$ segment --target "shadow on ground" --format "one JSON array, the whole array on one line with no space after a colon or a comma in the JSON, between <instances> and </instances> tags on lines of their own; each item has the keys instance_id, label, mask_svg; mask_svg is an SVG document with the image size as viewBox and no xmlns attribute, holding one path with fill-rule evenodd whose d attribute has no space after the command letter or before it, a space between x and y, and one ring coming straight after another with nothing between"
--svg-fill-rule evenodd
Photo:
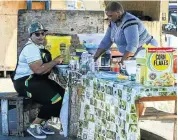
<instances>
[{"instance_id":1,"label":"shadow on ground","mask_svg":"<svg viewBox=\"0 0 178 140\"><path fill-rule=\"evenodd\" d=\"M24 137L12 136L2 136L2 125L0 125L0 140L36 140L36 138L34 138L31 136L27 134L28 135ZM145 130L141 130L141 138L142 136L141 140L167 140L163 138L152 133ZM16 124L17 120L16 115L17 117L16 113L16 109L11 109L9 112L9 128L10 130L15 129L16 129ZM75 138L64 138L61 134L60 136L58 131L54 131L57 133L54 135L48 135L46 140L78 140ZM0 124L2 124L1 121L1 113L0 116Z\"/></svg>"}]
</instances>

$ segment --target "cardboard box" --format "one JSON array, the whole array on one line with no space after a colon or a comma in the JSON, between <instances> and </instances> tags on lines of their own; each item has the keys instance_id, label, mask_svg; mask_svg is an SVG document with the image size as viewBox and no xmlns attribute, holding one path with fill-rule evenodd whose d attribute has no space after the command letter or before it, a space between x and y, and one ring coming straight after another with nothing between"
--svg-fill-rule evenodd
<instances>
[{"instance_id":1,"label":"cardboard box","mask_svg":"<svg viewBox=\"0 0 178 140\"><path fill-rule=\"evenodd\" d=\"M173 53L174 49L172 48L147 48L146 57L147 58L137 58L137 66L139 67L137 70L137 81L143 84L149 86L173 86L174 84L173 64ZM144 82L142 83L142 82L144 78Z\"/></svg>"}]
</instances>

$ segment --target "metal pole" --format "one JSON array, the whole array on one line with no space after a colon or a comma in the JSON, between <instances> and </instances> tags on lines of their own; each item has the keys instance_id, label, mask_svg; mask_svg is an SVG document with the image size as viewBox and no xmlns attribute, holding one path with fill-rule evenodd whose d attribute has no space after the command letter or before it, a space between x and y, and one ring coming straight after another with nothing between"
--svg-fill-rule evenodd
<instances>
[{"instance_id":1,"label":"metal pole","mask_svg":"<svg viewBox=\"0 0 178 140\"><path fill-rule=\"evenodd\" d=\"M50 10L51 5L49 4L51 4L50 1L51 0L47 0L46 2L45 0L45 10Z\"/></svg>"},{"instance_id":2,"label":"metal pole","mask_svg":"<svg viewBox=\"0 0 178 140\"><path fill-rule=\"evenodd\" d=\"M32 8L32 0L27 0L27 10L31 10Z\"/></svg>"}]
</instances>

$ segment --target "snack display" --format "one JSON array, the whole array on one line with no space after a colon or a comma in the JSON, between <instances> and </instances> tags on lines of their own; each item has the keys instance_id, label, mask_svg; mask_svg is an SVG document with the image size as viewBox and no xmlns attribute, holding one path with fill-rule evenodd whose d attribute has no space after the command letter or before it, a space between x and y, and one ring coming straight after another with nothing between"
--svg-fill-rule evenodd
<instances>
[{"instance_id":1,"label":"snack display","mask_svg":"<svg viewBox=\"0 0 178 140\"><path fill-rule=\"evenodd\" d=\"M137 81L141 81L139 82L148 86L150 85L155 86L173 86L175 81L174 79L173 68L173 48L147 48L146 58L137 58Z\"/></svg>"},{"instance_id":2,"label":"snack display","mask_svg":"<svg viewBox=\"0 0 178 140\"><path fill-rule=\"evenodd\" d=\"M166 73L168 72L161 74L159 79L156 79L153 81L153 85L158 86L169 86L174 85L174 75L171 73Z\"/></svg>"}]
</instances>

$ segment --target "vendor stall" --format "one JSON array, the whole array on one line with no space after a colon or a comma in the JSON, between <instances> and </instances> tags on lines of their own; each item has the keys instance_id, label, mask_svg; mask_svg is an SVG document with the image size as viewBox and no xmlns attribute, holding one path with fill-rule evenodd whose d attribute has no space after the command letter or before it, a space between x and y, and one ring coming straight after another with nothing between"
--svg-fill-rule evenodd
<instances>
[{"instance_id":1,"label":"vendor stall","mask_svg":"<svg viewBox=\"0 0 178 140\"><path fill-rule=\"evenodd\" d=\"M68 135L71 137L78 137L83 139L92 140L102 140L106 139L115 140L125 139L132 140L136 140L140 139L140 132L139 123L136 111L135 101L142 97L165 96L171 96L176 95L176 87L150 87L139 84L133 81L125 80L117 80L117 75L112 73L105 72L91 73L86 76L81 76L75 72L70 71L71 81L70 85L69 112L69 131ZM81 77L81 83L79 82L77 83L79 77ZM83 88L83 90L80 89Z\"/></svg>"},{"instance_id":2,"label":"vendor stall","mask_svg":"<svg viewBox=\"0 0 178 140\"><path fill-rule=\"evenodd\" d=\"M147 47L151 47L146 49L146 58L138 58L137 61L130 62L129 69L134 70L133 62L143 66L142 70L138 69L136 74L137 80L132 77L133 75L128 70L129 77L122 75L119 73L108 71L109 72L96 71L92 71L92 68L89 68L88 72L84 75L80 74L82 69L77 69L74 71L68 70L68 78L68 82L67 86L69 87L69 107L68 136L75 138L76 137L83 139L92 140L106 140L104 139L113 140L118 140L122 139L129 140L136 140L140 139L139 116L136 106L135 102L143 97L156 97L175 96L177 95L176 90L178 89L174 86L173 67L173 48L160 48L158 49L153 46L145 46ZM66 69L58 68L58 78L55 79L60 79L59 73L63 73L62 76L66 75ZM125 65L129 65L129 60L127 64L125 61Z\"/></svg>"},{"instance_id":3,"label":"vendor stall","mask_svg":"<svg viewBox=\"0 0 178 140\"><path fill-rule=\"evenodd\" d=\"M153 59L157 59L157 54L149 54L150 56L142 58L141 59L130 64L135 64L135 67L128 67L135 72L133 73L129 73L128 69L122 74L110 71L108 72L99 71L95 68L101 67L94 62L93 56L89 54L87 49L83 48L87 46L87 40L81 43L80 36L78 38L77 34L103 33L104 27L103 25L104 13L97 11L66 11L31 11L27 12L21 11L19 15L18 45L22 46L27 35L21 32L27 27L28 23L34 20L39 20L46 25L49 30L50 35L57 35L67 33L67 35L71 36L68 51L70 50L69 59L69 65L58 65L54 70L50 77L66 89L63 101L63 105L60 117L63 129L64 136L68 136L74 139L79 138L89 140L140 140L140 132L138 116L136 109L135 101L142 97L163 96L169 96L176 95L176 87L174 87L174 82L169 81L168 85L160 84L163 80L156 79L157 73L152 74L150 80L149 77L150 69L147 70L147 66L156 69L159 73L160 71L157 60L156 63ZM166 66L161 70L167 70L164 72L172 73L173 69L173 58L171 54L165 54L165 57L160 57ZM64 46L64 42L60 42L56 48L58 48L59 53L66 53L65 47L67 43ZM136 74L136 62L140 65L145 66L139 71L148 71L143 74L139 73ZM149 64L147 58L152 58L153 60ZM152 64L157 64L154 68ZM150 84L155 83L154 86ZM172 74L168 75L172 77ZM154 79L154 82L150 81ZM51 16L47 15L51 14Z\"/></svg>"}]
</instances>

